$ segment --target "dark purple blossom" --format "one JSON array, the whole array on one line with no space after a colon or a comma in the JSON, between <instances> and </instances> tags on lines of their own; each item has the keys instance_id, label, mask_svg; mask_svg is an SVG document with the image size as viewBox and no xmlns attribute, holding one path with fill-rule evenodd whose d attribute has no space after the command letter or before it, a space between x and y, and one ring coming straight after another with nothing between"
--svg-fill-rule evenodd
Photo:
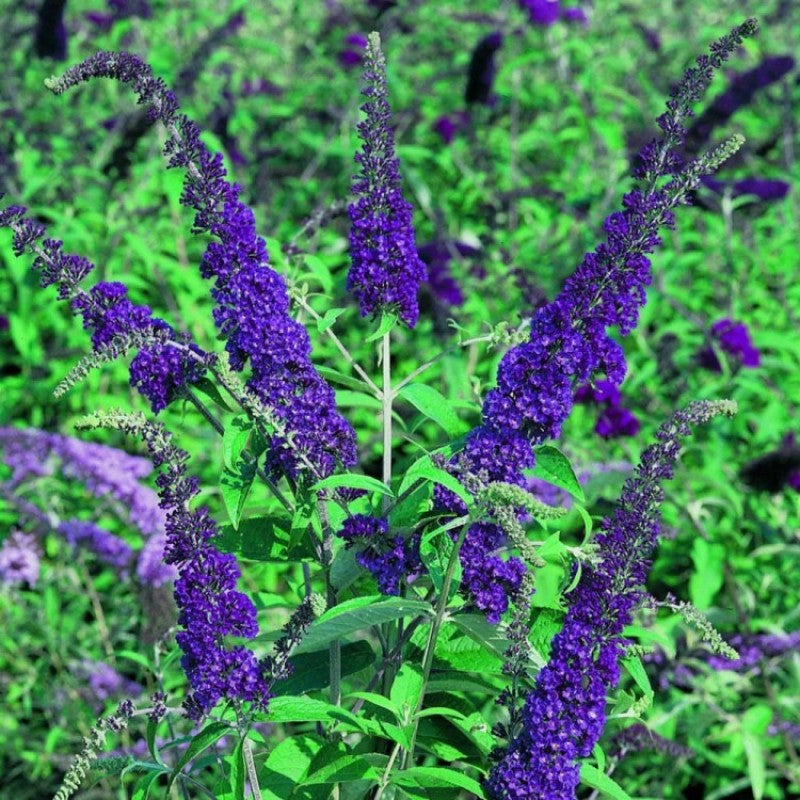
<instances>
[{"instance_id":1,"label":"dark purple blossom","mask_svg":"<svg viewBox=\"0 0 800 800\"><path fill-rule=\"evenodd\" d=\"M637 174L642 186L623 196L623 210L610 215L605 222L606 241L586 256L554 301L539 309L531 319L529 340L510 349L500 362L496 387L484 398L482 424L470 433L460 459L462 469L483 474L488 481L502 481L524 486L524 469L534 466L533 446L560 434L561 425L572 410L574 389L602 372L609 383L618 387L625 375L626 365L621 347L606 331L614 325L622 336L628 335L637 325L639 309L646 301L645 287L651 282L649 254L661 243L659 230L674 227L673 207L687 201L688 193L698 185L700 175L713 169L714 160L702 160L683 166L673 150L684 142L686 132L682 122L712 79L714 73L744 38L755 31L755 21L749 20L712 46L712 55L697 58L697 66L688 70L667 104L667 112L657 121L665 137L644 146ZM464 513L463 503L451 493L438 488L433 497L438 507L455 515ZM480 566L475 564L474 573L480 574ZM622 420L630 430L631 421ZM477 548L471 554L478 559Z\"/></svg>"},{"instance_id":2,"label":"dark purple blossom","mask_svg":"<svg viewBox=\"0 0 800 800\"><path fill-rule=\"evenodd\" d=\"M310 359L311 346L307 332L291 315L286 283L270 266L265 241L257 234L253 211L239 199L240 188L227 182L221 154L212 154L199 139L200 128L179 112L176 98L140 59L130 54L98 53L47 84L56 93L94 77L110 77L131 85L151 118L162 120L169 134L165 149L171 167L185 167L186 177L181 202L195 210L194 231L212 235L201 264L202 276L216 281L211 293L216 303L214 319L226 342L232 368L240 372L249 361L251 370L246 386L251 398L277 416L283 430L272 437L268 466L275 472L296 476L301 468L308 467L318 476L327 476L340 464L351 466L356 460L355 435L351 427L336 410L334 390L318 375ZM165 373L155 372L160 381Z\"/></svg>"},{"instance_id":3,"label":"dark purple blossom","mask_svg":"<svg viewBox=\"0 0 800 800\"><path fill-rule=\"evenodd\" d=\"M630 410L619 406L609 405L603 410L598 418L595 428L596 433L600 436L607 439L634 436L640 431L640 422Z\"/></svg>"},{"instance_id":4,"label":"dark purple blossom","mask_svg":"<svg viewBox=\"0 0 800 800\"><path fill-rule=\"evenodd\" d=\"M702 181L703 185L710 190L718 194L723 194L726 190L730 190L730 195L734 198L747 195L752 196L763 202L771 202L780 200L786 197L791 187L787 182L777 179L769 179L752 177L733 182L720 180L710 176L705 176Z\"/></svg>"},{"instance_id":5,"label":"dark purple blossom","mask_svg":"<svg viewBox=\"0 0 800 800\"><path fill-rule=\"evenodd\" d=\"M527 12L531 23L537 25L541 25L548 26L554 24L559 18L561 14L560 0L518 0L520 7Z\"/></svg>"},{"instance_id":6,"label":"dark purple blossom","mask_svg":"<svg viewBox=\"0 0 800 800\"><path fill-rule=\"evenodd\" d=\"M707 421L721 411L732 412L731 403L693 403L687 410L679 412L656 433L657 442L645 451L634 476L627 480L614 513L602 521L596 540L600 562L595 566L584 565L578 585L569 597L570 605L562 629L552 641L550 661L539 673L522 712L522 728L492 772L486 785L491 800L573 800L580 777L576 760L590 755L605 726L606 692L617 684L620 673L619 660L630 643L621 633L645 595L643 587L659 532L660 504L664 498L661 483L671 477L681 448L680 439L689 433L689 425Z\"/></svg>"},{"instance_id":7,"label":"dark purple blossom","mask_svg":"<svg viewBox=\"0 0 800 800\"><path fill-rule=\"evenodd\" d=\"M457 264L461 264L460 258L475 256L479 251L475 248L463 242L457 241L437 241L418 247L418 254L427 267L428 277L428 283L435 297L447 306L459 306L463 304L464 297L460 287L453 275L451 265L455 257Z\"/></svg>"},{"instance_id":8,"label":"dark purple blossom","mask_svg":"<svg viewBox=\"0 0 800 800\"><path fill-rule=\"evenodd\" d=\"M490 104L491 94L496 72L495 55L504 42L502 32L496 31L489 34L480 40L473 51L469 62L465 92L465 103L470 104Z\"/></svg>"},{"instance_id":9,"label":"dark purple blossom","mask_svg":"<svg viewBox=\"0 0 800 800\"><path fill-rule=\"evenodd\" d=\"M242 83L240 91L243 97L263 95L273 97L281 97L284 93L284 89L267 79L263 78L254 79L246 78Z\"/></svg>"},{"instance_id":10,"label":"dark purple blossom","mask_svg":"<svg viewBox=\"0 0 800 800\"><path fill-rule=\"evenodd\" d=\"M695 751L677 742L659 735L641 723L634 723L615 734L612 738L611 754L618 758L622 758L631 753L646 751L652 751L664 754L674 758L687 758L693 756Z\"/></svg>"},{"instance_id":11,"label":"dark purple blossom","mask_svg":"<svg viewBox=\"0 0 800 800\"><path fill-rule=\"evenodd\" d=\"M732 357L735 361L743 366L752 368L760 365L760 354L757 348L753 345L746 324L725 318L714 323L711 329L711 337L718 345L720 349ZM700 351L697 357L700 364L707 369L717 372L722 372L722 367L713 348L709 346Z\"/></svg>"},{"instance_id":12,"label":"dark purple blossom","mask_svg":"<svg viewBox=\"0 0 800 800\"><path fill-rule=\"evenodd\" d=\"M339 52L338 59L341 66L348 69L359 66L363 63L364 57L367 47L367 38L358 33L351 33L346 36L344 42L345 48Z\"/></svg>"},{"instance_id":13,"label":"dark purple blossom","mask_svg":"<svg viewBox=\"0 0 800 800\"><path fill-rule=\"evenodd\" d=\"M107 0L107 13L93 11L86 14L86 18L101 31L105 33L111 30L115 22L134 17L148 19L153 15L149 0Z\"/></svg>"},{"instance_id":14,"label":"dark purple blossom","mask_svg":"<svg viewBox=\"0 0 800 800\"><path fill-rule=\"evenodd\" d=\"M359 545L356 561L376 578L380 591L385 595L399 595L401 583L410 582L421 569L421 562L419 552L419 537L414 537L409 543L401 536L390 536L388 520L366 515L355 515L345 520L338 534L346 543L347 548Z\"/></svg>"},{"instance_id":15,"label":"dark purple blossom","mask_svg":"<svg viewBox=\"0 0 800 800\"><path fill-rule=\"evenodd\" d=\"M364 79L366 87L362 92L367 99L362 108L367 118L357 125L363 148L354 156L361 169L353 181L353 190L359 199L348 208L351 220L350 243L351 265L347 281L348 288L357 298L363 316L395 311L409 327L415 326L419 313L417 295L419 284L426 276L426 270L417 253L410 205L402 195L399 162L395 155L387 92L385 63L376 34L369 42Z\"/></svg>"},{"instance_id":16,"label":"dark purple blossom","mask_svg":"<svg viewBox=\"0 0 800 800\"><path fill-rule=\"evenodd\" d=\"M776 493L787 487L800 491L800 450L794 434L787 434L777 448L765 454L754 459L743 466L740 473L742 480L754 489Z\"/></svg>"},{"instance_id":17,"label":"dark purple blossom","mask_svg":"<svg viewBox=\"0 0 800 800\"><path fill-rule=\"evenodd\" d=\"M67 33L63 17L66 4L66 0L41 0L34 33L34 52L41 58L49 58L60 61L65 60L67 55Z\"/></svg>"},{"instance_id":18,"label":"dark purple blossom","mask_svg":"<svg viewBox=\"0 0 800 800\"><path fill-rule=\"evenodd\" d=\"M166 536L165 563L176 566L178 573L174 595L179 611L178 623L183 628L175 637L183 653L181 663L192 690L184 704L188 715L197 720L223 699L251 702L258 708L265 709L271 695L268 663L260 659L243 643L229 644L228 638L250 640L258 634L256 609L249 597L236 589L240 572L234 555L221 553L212 543L219 534L217 526L205 507L190 509L190 503L199 491L199 481L187 473L188 454L174 445L168 432L160 425L146 421L142 415L97 414L97 422L141 437L147 446L154 465L163 469L156 480L161 509L166 515Z\"/></svg>"},{"instance_id":19,"label":"dark purple blossom","mask_svg":"<svg viewBox=\"0 0 800 800\"><path fill-rule=\"evenodd\" d=\"M0 227L9 227L14 231L13 248L17 257L27 250L35 255L33 266L40 274L41 287L57 285L59 300L69 300L72 310L83 318L85 328L92 331L92 343L95 354L106 351L116 356L139 344L139 352L132 361L130 368L131 385L149 400L153 411L160 411L180 394L186 384L198 380L204 372L203 355L196 346L189 344L164 321L153 317L148 306L135 305L128 299L126 286L117 282L101 282L87 292L78 285L95 266L79 255L64 253L62 241L46 237L46 229L41 223L25 216L26 208L12 205L0 211Z\"/></svg>"},{"instance_id":20,"label":"dark purple blossom","mask_svg":"<svg viewBox=\"0 0 800 800\"><path fill-rule=\"evenodd\" d=\"M19 531L11 533L0 545L0 583L7 585L15 585L26 583L32 588L38 579L40 571L40 553L35 536Z\"/></svg>"}]
</instances>

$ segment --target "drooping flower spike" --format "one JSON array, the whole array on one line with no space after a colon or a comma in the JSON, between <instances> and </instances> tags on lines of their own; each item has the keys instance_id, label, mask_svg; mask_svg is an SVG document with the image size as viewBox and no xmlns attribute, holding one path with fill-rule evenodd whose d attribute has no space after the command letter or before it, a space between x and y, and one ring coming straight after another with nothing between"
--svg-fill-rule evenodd
<instances>
[{"instance_id":1,"label":"drooping flower spike","mask_svg":"<svg viewBox=\"0 0 800 800\"><path fill-rule=\"evenodd\" d=\"M297 476L303 464L311 464L317 476L328 476L338 465L351 466L356 462L355 431L336 410L334 391L317 373L310 359L311 347L307 331L292 318L285 280L270 267L265 241L257 234L253 212L239 198L239 187L228 182L220 153L212 154L200 140L198 126L178 111L177 98L140 58L130 54L101 52L68 70L62 77L48 79L47 86L57 94L94 77L109 77L130 85L153 119L161 120L169 133L165 148L170 167L182 167L187 171L181 203L195 209L194 233L209 233L215 239L207 247L201 266L203 277L216 280L211 295L215 302L214 319L224 338L233 370L242 371L249 362L250 374L245 385L255 400L278 415L285 427L285 436L272 436L269 466L274 473Z\"/></svg>"},{"instance_id":2,"label":"drooping flower spike","mask_svg":"<svg viewBox=\"0 0 800 800\"><path fill-rule=\"evenodd\" d=\"M362 108L367 117L357 125L363 148L354 157L360 168L353 182L353 190L358 198L348 209L352 224L349 238L351 263L347 285L358 301L363 316L395 311L409 327L415 326L419 313L417 295L419 285L428 275L417 251L412 219L412 208L402 195L399 161L396 157L388 96L385 60L381 51L379 36L373 32L368 39L363 95L367 98Z\"/></svg>"}]
</instances>

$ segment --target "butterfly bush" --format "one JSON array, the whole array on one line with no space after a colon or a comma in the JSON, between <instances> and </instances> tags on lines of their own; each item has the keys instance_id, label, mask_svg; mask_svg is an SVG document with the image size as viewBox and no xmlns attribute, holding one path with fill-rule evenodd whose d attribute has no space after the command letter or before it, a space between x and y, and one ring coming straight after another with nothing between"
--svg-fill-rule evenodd
<instances>
[{"instance_id":1,"label":"butterfly bush","mask_svg":"<svg viewBox=\"0 0 800 800\"><path fill-rule=\"evenodd\" d=\"M433 497L402 526L393 515L416 486L374 507L363 496L374 477L350 474L357 464L356 433L336 407L334 391L313 364L310 336L293 314L287 281L276 272L239 186L228 181L221 155L202 144L199 127L180 111L175 94L133 54L101 52L46 82L56 94L100 76L131 86L150 122L164 125L168 167L184 170L181 204L193 211L193 233L205 238L200 274L211 283L212 316L226 356L208 351L130 297L124 283L108 280L83 288L94 266L82 256L66 253L35 216L16 204L0 210L0 226L12 229L14 254L31 253L43 287L54 285L90 334L92 353L74 369L66 385L104 361L135 351L129 378L156 414L181 398L193 403L219 433L225 428L196 396L197 387L214 378L252 422L243 452L254 459L244 465L270 489L286 514L273 520L276 543L284 521L294 548L300 532L320 566L327 598L312 593L312 569L303 562L304 596L269 650L234 553L223 551L224 532L198 498L201 483L190 471L188 454L165 427L138 413L99 412L81 421L81 428L107 427L143 440L151 461L45 432L0 428L0 445L12 476L1 489L33 529L54 521L20 493L27 483L51 477L56 467L95 496L123 507L145 536L135 575L154 588L174 581L181 665L189 684L181 711L195 722L232 712L242 739L241 762L232 760L231 781L245 769L255 793L259 777L244 746L249 724L278 705L276 683L292 677L291 655L329 603L336 606L356 566L372 574L382 595L402 595L429 571L432 588L413 622L380 629L382 657L357 705L373 701L378 680L391 695L422 678L418 696L404 703L405 725L376 795L381 796L401 748L400 772L414 764L418 727L436 647L453 589L495 625L513 606L504 671L516 685L500 702L512 711L503 746L495 750L484 788L491 800L575 800L581 759L590 755L606 724L606 695L620 680L620 661L633 644L622 632L646 597L644 586L658 538L664 481L672 477L688 429L735 408L729 402L695 402L661 427L594 538L575 560L564 622L528 693L526 687L530 604L539 560L523 525L556 517L566 503L531 478L539 444L558 437L576 402L591 402L602 408L595 432L605 437L637 434L640 422L620 403L626 360L617 339L634 331L651 280L650 257L694 190L740 143L737 138L694 160L685 160L686 121L717 70L756 26L751 19L712 46L674 89L654 140L641 151L635 186L603 224L603 241L585 256L553 301L526 309L518 331L501 326L486 340L508 346L482 405L480 422L444 454L429 456ZM418 291L425 280L442 303L456 306L465 300L448 266L453 255L475 255L470 246L448 239L417 249L410 204L404 199L391 121L385 64L376 33L366 43L360 146L350 212L348 285L362 317L396 317L412 330L419 319ZM118 570L131 569L131 547L90 518L59 519L54 527L74 546L89 547ZM37 538L16 531L0 547L0 582L34 585L39 571ZM330 707L341 704L342 644L336 635L328 644L330 705L298 701L299 720L359 721L352 733L366 734L358 715ZM503 32L496 31L481 39L469 61L466 103L489 104ZM131 702L96 725L58 800L77 787L106 729L117 730L135 713ZM140 690L104 662L85 662L80 668L98 700ZM759 356L744 327L726 318L712 329L719 347L748 365ZM391 450L390 332L383 332L384 389L366 380L383 406L384 448ZM520 2L536 25L582 17L559 2ZM419 647L418 628L429 625L421 670L397 674L404 646ZM743 666L755 653L796 642L741 641ZM167 713L165 695L158 692L148 713L155 724ZM632 751L647 737L632 727L618 748ZM341 63L353 67L361 50L361 34L347 38L352 51ZM154 465L156 494L140 485ZM446 542L431 563L431 536ZM445 142L456 131L445 126L439 132ZM396 611L410 598L385 603ZM342 341L320 325L345 354ZM342 738L332 749L350 747Z\"/></svg>"}]
</instances>

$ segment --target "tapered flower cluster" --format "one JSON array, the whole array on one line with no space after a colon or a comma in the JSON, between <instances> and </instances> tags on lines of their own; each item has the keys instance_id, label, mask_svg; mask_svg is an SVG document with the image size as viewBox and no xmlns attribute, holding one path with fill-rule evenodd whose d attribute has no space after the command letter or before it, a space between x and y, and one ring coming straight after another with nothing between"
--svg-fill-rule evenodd
<instances>
[{"instance_id":1,"label":"tapered flower cluster","mask_svg":"<svg viewBox=\"0 0 800 800\"><path fill-rule=\"evenodd\" d=\"M11 205L0 211L0 227L8 227L14 231L13 248L17 256L30 251L35 257L33 266L40 274L40 283L43 288L57 285L59 299L68 300L74 313L82 317L85 329L91 331L93 352L97 356L115 357L137 347L139 351L130 364L130 382L150 403L154 411L160 411L176 398L187 384L197 380L204 373L203 356L197 347L190 344L164 321L153 316L148 306L135 304L128 298L126 286L117 282L99 282L87 292L79 285L95 266L81 255L63 253L63 242L46 236L45 225L26 215L26 207Z\"/></svg>"},{"instance_id":2,"label":"tapered flower cluster","mask_svg":"<svg viewBox=\"0 0 800 800\"><path fill-rule=\"evenodd\" d=\"M399 161L396 157L387 88L385 63L378 34L371 34L367 48L363 95L367 99L362 108L367 117L357 127L363 146L354 158L361 168L353 180L353 191L359 198L348 207L351 221L350 242L351 265L346 283L357 299L363 316L395 311L409 327L415 326L419 313L417 295L420 282L426 279L426 269L417 252L410 205L402 195Z\"/></svg>"},{"instance_id":3,"label":"tapered flower cluster","mask_svg":"<svg viewBox=\"0 0 800 800\"><path fill-rule=\"evenodd\" d=\"M484 399L482 424L469 435L460 465L483 475L486 482L501 481L524 485L524 469L534 466L533 446L560 434L561 426L573 408L575 388L602 373L610 386L619 386L627 368L621 347L606 331L613 325L623 337L635 328L651 277L649 256L661 242L659 230L674 227L673 207L687 202L687 192L696 187L702 175L715 169L741 142L724 145L703 158L684 166L674 149L685 141L686 131L681 120L692 114L691 108L709 84L714 73L742 41L757 30L755 21L749 20L713 45L710 55L697 58L697 66L688 70L667 104L667 112L657 120L664 136L643 147L637 176L642 186L623 196L623 210L611 214L604 223L606 238L593 253L588 253L555 300L538 310L531 320L529 340L510 349L499 363L497 385ZM495 617L507 607L507 594L498 591L489 602L485 590L474 594L478 607ZM470 539L482 536L473 526L464 543L474 560L469 569L479 576L483 571L482 559L496 558L495 553L469 547ZM455 514L465 513L463 504L452 493L438 488L435 496L438 506ZM504 584L511 593L519 587L519 582L504 577ZM464 585L471 592L469 580Z\"/></svg>"},{"instance_id":4,"label":"tapered flower cluster","mask_svg":"<svg viewBox=\"0 0 800 800\"><path fill-rule=\"evenodd\" d=\"M156 493L140 481L152 472L152 465L147 459L131 455L118 449L36 429L0 428L0 458L11 470L11 477L0 485L0 493L39 532L54 531L64 538L72 548L89 550L100 560L114 567L124 576L128 576L136 560L136 574L142 584L157 586L173 580L176 574L175 569L163 562L165 526L165 516L159 505ZM139 530L145 541L138 557L126 540L88 519L67 517L60 520L23 499L21 491L29 482L55 474L68 482L82 484L86 492L110 505L127 522Z\"/></svg>"},{"instance_id":5,"label":"tapered flower cluster","mask_svg":"<svg viewBox=\"0 0 800 800\"><path fill-rule=\"evenodd\" d=\"M467 72L467 80L464 97L466 104L489 104L496 74L495 56L503 43L503 34L499 31L493 31L478 42L471 54Z\"/></svg>"},{"instance_id":6,"label":"tapered flower cluster","mask_svg":"<svg viewBox=\"0 0 800 800\"><path fill-rule=\"evenodd\" d=\"M183 653L181 664L191 685L191 692L185 703L187 713L197 720L223 699L248 701L264 709L270 697L268 666L243 644L229 645L225 637L252 639L259 633L255 607L250 599L236 588L240 573L235 556L219 552L212 542L220 531L205 507L190 510L189 503L200 492L197 479L187 474L188 455L172 443L171 436L161 425L149 422L141 415L105 413L97 415L84 423L87 427L108 426L143 438L155 466L163 469L156 480L161 508L165 514L167 543L164 560L178 569L178 577L175 583L175 598L179 611L179 623L183 628L175 637Z\"/></svg>"},{"instance_id":7,"label":"tapered flower cluster","mask_svg":"<svg viewBox=\"0 0 800 800\"><path fill-rule=\"evenodd\" d=\"M656 433L657 443L646 449L634 476L625 482L615 513L603 520L596 542L600 561L595 567L585 565L571 600L563 628L553 640L550 660L538 675L535 687L524 705L522 730L491 774L487 785L489 796L495 800L574 800L580 774L574 760L589 756L605 725L606 692L619 680L619 661L629 643L621 633L645 595L643 587L659 532L659 508L663 498L662 482L672 477L682 438L689 434L690 426L703 423L720 413L735 413L735 404L723 401L695 403L677 414Z\"/></svg>"},{"instance_id":8,"label":"tapered flower cluster","mask_svg":"<svg viewBox=\"0 0 800 800\"><path fill-rule=\"evenodd\" d=\"M185 168L186 178L181 202L195 210L194 233L209 233L213 238L204 255L201 270L204 277L215 281L211 294L216 303L214 319L226 341L232 368L242 371L249 361L251 371L246 386L255 399L280 417L287 433L273 436L269 466L274 470L296 476L301 464L311 465L317 476L328 476L339 463L349 467L356 462L355 435L351 427L336 410L333 389L318 375L310 359L311 347L306 330L290 316L290 305L285 280L270 267L265 242L256 232L253 212L239 198L239 187L228 182L220 153L212 154L199 139L200 128L179 112L176 97L139 57L124 53L99 53L67 71L62 77L49 79L48 86L57 93L95 77L109 77L130 85L152 118L162 120L169 134L165 147L170 167Z\"/></svg>"}]
</instances>

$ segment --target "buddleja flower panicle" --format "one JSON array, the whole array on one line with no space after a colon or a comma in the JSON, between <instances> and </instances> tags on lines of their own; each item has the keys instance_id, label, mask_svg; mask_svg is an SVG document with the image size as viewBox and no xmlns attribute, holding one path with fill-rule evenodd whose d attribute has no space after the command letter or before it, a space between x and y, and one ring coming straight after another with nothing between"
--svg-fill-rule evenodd
<instances>
[{"instance_id":1,"label":"buddleja flower panicle","mask_svg":"<svg viewBox=\"0 0 800 800\"><path fill-rule=\"evenodd\" d=\"M359 303L363 316L395 311L409 327L415 326L419 312L417 294L419 285L427 276L427 271L417 251L412 218L412 208L402 195L399 161L396 157L386 79L386 69L378 35L373 33L369 38L364 76L366 101L362 107L367 118L357 126L363 149L354 157L361 169L353 180L353 190L359 199L348 207L351 220L350 243L351 264L347 284Z\"/></svg>"},{"instance_id":2,"label":"buddleja flower panicle","mask_svg":"<svg viewBox=\"0 0 800 800\"><path fill-rule=\"evenodd\" d=\"M292 316L285 280L270 267L265 240L257 234L253 211L239 199L240 187L227 181L221 154L209 151L200 139L200 128L179 111L177 98L140 58L130 54L101 52L68 70L62 77L48 79L47 86L57 93L95 77L109 77L130 85L153 119L160 119L169 134L164 150L170 166L187 170L181 202L195 211L193 233L209 233L216 241L209 242L201 264L201 275L215 281L211 294L215 302L214 321L226 341L231 367L239 372L251 365L246 389L258 402L280 415L293 440L291 449L283 436L273 436L267 462L271 472L296 477L307 462L313 465L316 478L328 476L340 465L353 466L357 458L354 430L336 410L334 390L321 378L310 360L311 346L307 331Z\"/></svg>"},{"instance_id":3,"label":"buddleja flower panicle","mask_svg":"<svg viewBox=\"0 0 800 800\"><path fill-rule=\"evenodd\" d=\"M649 255L661 244L660 230L674 228L674 207L686 203L690 190L697 186L702 174L712 170L738 147L742 140L736 137L684 166L675 153L687 136L681 121L692 113L691 106L708 86L714 71L732 54L742 39L755 31L755 22L749 20L718 42L710 56L701 57L676 87L658 124L665 135L643 148L637 175L641 185L623 196L622 210L612 213L604 222L605 241L586 256L555 299L535 312L531 319L529 340L510 348L499 363L496 387L487 394L482 407L482 423L469 434L462 457L469 471L485 470L489 480L525 485L524 470L534 466L533 446L560 435L561 427L573 408L576 387L602 374L610 385L618 386L624 378L627 368L621 345L607 333L614 326L623 337L635 330L651 279ZM495 620L507 609L509 595L502 591L488 591L482 579L473 591L468 575L487 576L480 560L499 558L478 544L482 540L494 550L503 540L476 527L466 538L461 555L474 559L462 582L482 610ZM434 496L439 508L454 514L463 513L463 505L453 494L438 486ZM521 585L503 572L503 579L511 594ZM522 563L512 555L507 563Z\"/></svg>"},{"instance_id":4,"label":"buddleja flower panicle","mask_svg":"<svg viewBox=\"0 0 800 800\"><path fill-rule=\"evenodd\" d=\"M41 287L57 286L59 300L69 302L73 313L82 317L84 328L92 332L92 353L83 360L58 387L57 392L62 393L100 364L126 354L132 349L140 350L130 364L130 384L149 400L153 411L159 412L182 393L186 385L199 379L205 372L205 354L186 337L178 335L169 324L153 315L148 305L135 305L127 296L127 289L123 283L100 281L87 292L79 285L95 267L89 260L80 255L64 253L62 241L46 236L46 226L26 215L27 209L21 206L9 206L0 213L0 227L9 227L13 232L13 250L18 257L27 251L34 255L33 268L39 272Z\"/></svg>"},{"instance_id":5,"label":"buddleja flower panicle","mask_svg":"<svg viewBox=\"0 0 800 800\"><path fill-rule=\"evenodd\" d=\"M251 641L258 633L256 609L250 598L236 588L240 573L235 557L218 551L212 542L218 534L217 526L205 507L190 509L190 503L199 492L199 481L187 473L188 454L173 443L171 435L162 425L146 420L143 415L118 412L102 412L83 419L79 428L109 427L142 438L155 465L162 468L156 481L161 508L166 515L166 544L164 561L178 568L178 577L175 583L175 598L179 611L178 623L183 628L175 637L183 653L181 664L191 685L191 692L184 705L188 716L198 719L209 711L222 699L250 702L257 708L265 709L271 696L271 665L268 660L260 659L243 644L228 645L227 636Z\"/></svg>"},{"instance_id":6,"label":"buddleja flower panicle","mask_svg":"<svg viewBox=\"0 0 800 800\"><path fill-rule=\"evenodd\" d=\"M626 480L615 512L602 521L596 543L600 560L593 564L584 564L578 584L570 596L570 605L562 629L552 641L550 661L541 671L522 711L522 729L492 772L486 786L492 800L573 800L580 775L575 760L588 756L604 730L606 691L617 684L620 672L619 662L629 643L621 632L645 597L643 588L658 535L663 481L672 477L682 438L689 433L690 425L702 424L720 413L734 414L737 406L729 401L694 403L663 425L656 434L656 443L645 450L633 477Z\"/></svg>"}]
</instances>

